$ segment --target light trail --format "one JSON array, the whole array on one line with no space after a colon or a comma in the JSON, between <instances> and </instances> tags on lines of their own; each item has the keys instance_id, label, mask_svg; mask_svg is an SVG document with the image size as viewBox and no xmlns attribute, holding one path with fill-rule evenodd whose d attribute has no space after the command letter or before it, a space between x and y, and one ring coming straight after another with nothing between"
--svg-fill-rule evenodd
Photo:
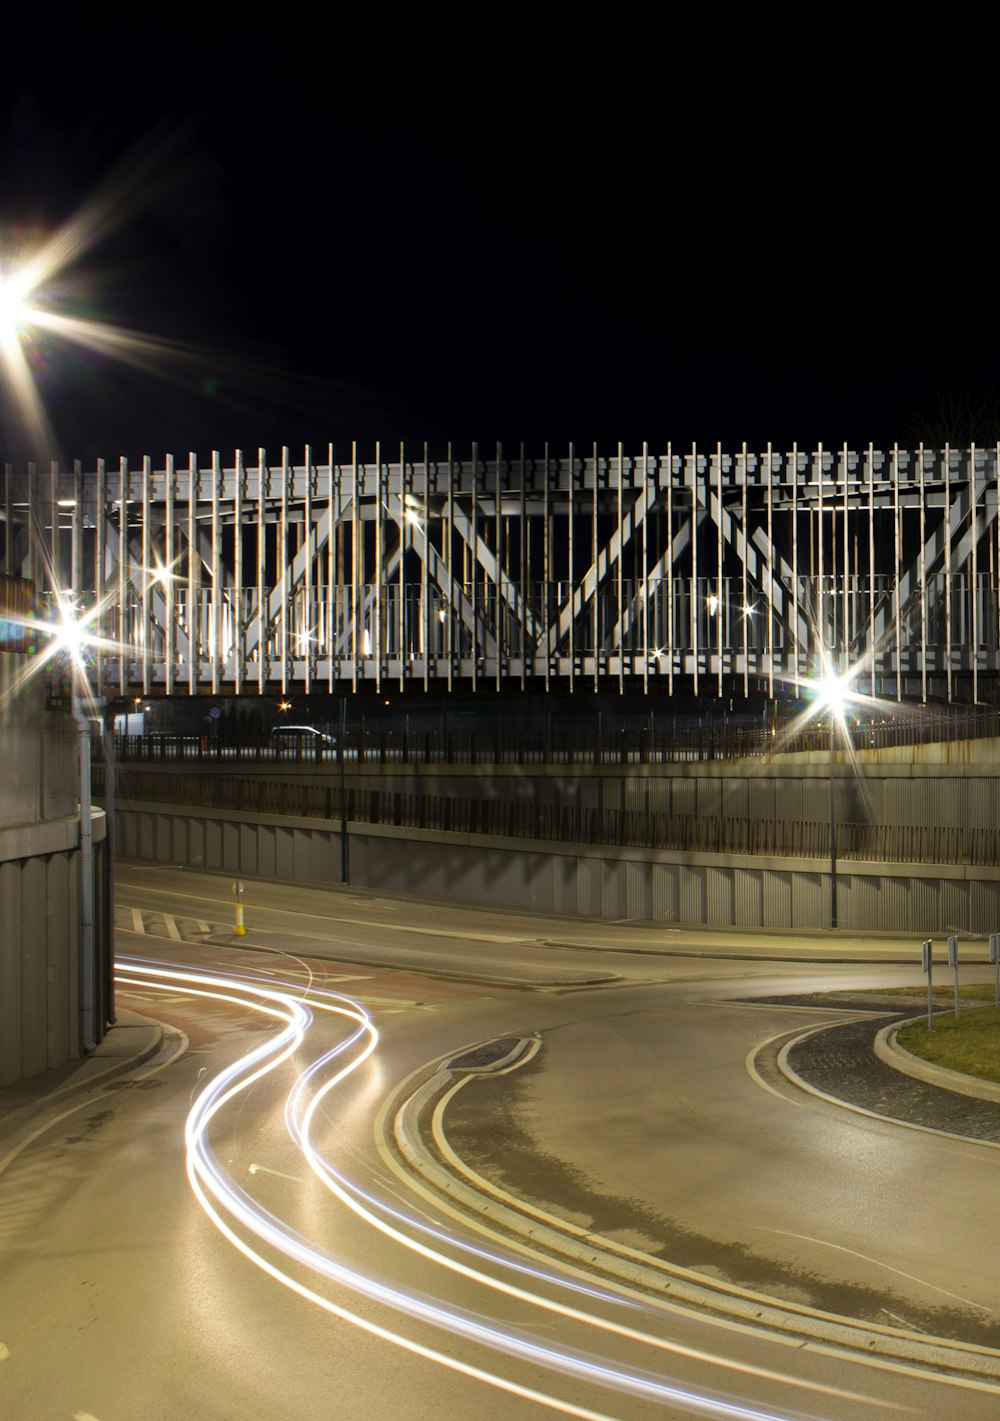
<instances>
[{"instance_id":1,"label":"light trail","mask_svg":"<svg viewBox=\"0 0 1000 1421\"><path fill-rule=\"evenodd\" d=\"M210 1125L229 1103L286 1064L302 1049L317 1012L334 1014L353 1026L345 1037L298 1072L285 1101L285 1126L316 1179L365 1225L469 1283L498 1292L524 1306L642 1347L769 1381L872 1405L870 1400L855 1393L809 1383L766 1369L740 1364L606 1318L487 1273L438 1249L415 1234L558 1288L619 1307L637 1307L635 1303L480 1249L401 1213L352 1184L320 1152L312 1138L318 1115L332 1093L377 1049L378 1033L362 1003L310 983L303 997L301 985L219 969L196 971L161 962L124 958L117 977L122 984L173 990L249 1008L282 1028L203 1084L194 1100L186 1123L187 1173L197 1200L219 1230L243 1255L277 1281L338 1318L438 1364L563 1413L595 1421L613 1421L605 1414L530 1388L410 1339L332 1301L267 1258L240 1233L241 1229L311 1273L415 1319L536 1366L636 1397L740 1421L786 1421L786 1417L732 1398L699 1392L643 1367L626 1366L575 1347L542 1344L523 1330L499 1326L475 1313L359 1273L262 1206L221 1167L208 1139ZM258 1163L251 1167L252 1176L269 1168Z\"/></svg>"}]
</instances>

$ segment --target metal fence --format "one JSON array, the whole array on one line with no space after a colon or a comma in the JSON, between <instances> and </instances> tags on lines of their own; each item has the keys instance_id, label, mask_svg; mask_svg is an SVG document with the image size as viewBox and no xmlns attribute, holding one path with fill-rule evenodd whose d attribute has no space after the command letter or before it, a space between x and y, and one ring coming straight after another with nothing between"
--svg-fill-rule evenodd
<instances>
[{"instance_id":1,"label":"metal fence","mask_svg":"<svg viewBox=\"0 0 1000 1421\"><path fill-rule=\"evenodd\" d=\"M506 719L487 729L430 728L399 723L349 727L346 737L302 737L282 745L272 736L229 737L224 733L117 736L116 753L123 762L191 761L201 763L297 763L338 764L341 756L351 764L583 765L659 764L764 757L780 752L828 750L829 732L826 720L775 719L763 713L757 722L717 715L700 718L647 715L640 721L606 721L599 717L578 726L557 720L527 725L514 706ZM857 750L1000 737L1000 710L992 708L919 708L888 714L854 715L850 728L851 743Z\"/></svg>"},{"instance_id":2,"label":"metal fence","mask_svg":"<svg viewBox=\"0 0 1000 1421\"><path fill-rule=\"evenodd\" d=\"M688 852L830 859L830 821L803 821L678 814L470 798L375 789L341 789L340 785L188 772L171 773L125 767L116 773L116 796L120 802L182 805L203 810L343 821L552 842ZM1000 831L991 829L840 823L836 827L838 860L992 866L1000 863ZM95 789L102 792L104 767L96 765Z\"/></svg>"}]
</instances>

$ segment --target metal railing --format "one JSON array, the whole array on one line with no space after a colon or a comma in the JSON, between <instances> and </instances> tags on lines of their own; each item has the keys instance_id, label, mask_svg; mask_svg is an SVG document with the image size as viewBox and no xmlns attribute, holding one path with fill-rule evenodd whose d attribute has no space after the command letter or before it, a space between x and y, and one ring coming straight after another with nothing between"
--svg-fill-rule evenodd
<instances>
[{"instance_id":1,"label":"metal railing","mask_svg":"<svg viewBox=\"0 0 1000 1421\"><path fill-rule=\"evenodd\" d=\"M211 730L196 734L155 733L116 737L116 754L122 762L192 761L200 764L297 763L338 764L341 753L350 764L584 765L657 764L764 757L781 752L827 751L830 735L825 721L776 720L763 715L757 722L717 715L700 718L647 715L640 721L610 723L602 718L578 725L553 722L531 724L518 714L487 729L424 727L398 723L350 727L341 748L338 738L305 737L291 744L278 744L268 735L237 735ZM913 708L889 714L855 715L849 732L855 749L874 749L1000 737L1000 709L979 707Z\"/></svg>"},{"instance_id":2,"label":"metal railing","mask_svg":"<svg viewBox=\"0 0 1000 1421\"><path fill-rule=\"evenodd\" d=\"M530 801L490 800L374 789L348 789L305 781L280 782L262 778L121 768L115 777L118 803L164 804L255 815L288 816L340 822L344 808L349 822L540 841L702 853L830 859L830 822L743 818L541 804ZM837 825L838 860L992 866L1000 863L1000 831L992 829L850 823ZM104 766L95 764L95 792L103 789Z\"/></svg>"}]
</instances>

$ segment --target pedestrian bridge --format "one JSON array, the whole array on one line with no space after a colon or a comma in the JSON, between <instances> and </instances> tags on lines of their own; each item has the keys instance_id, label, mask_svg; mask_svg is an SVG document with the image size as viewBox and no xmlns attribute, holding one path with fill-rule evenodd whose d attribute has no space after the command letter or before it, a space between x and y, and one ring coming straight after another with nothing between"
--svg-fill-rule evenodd
<instances>
[{"instance_id":1,"label":"pedestrian bridge","mask_svg":"<svg viewBox=\"0 0 1000 1421\"><path fill-rule=\"evenodd\" d=\"M2 571L33 583L39 609L66 595L103 640L91 653L94 688L104 695L263 695L416 686L429 690L526 687L695 695L701 697L774 696L831 660L841 669L860 663L859 688L890 699L990 700L1000 664L1000 447L932 450L686 448L446 449L376 445L372 449L268 454L174 458L4 471Z\"/></svg>"}]
</instances>

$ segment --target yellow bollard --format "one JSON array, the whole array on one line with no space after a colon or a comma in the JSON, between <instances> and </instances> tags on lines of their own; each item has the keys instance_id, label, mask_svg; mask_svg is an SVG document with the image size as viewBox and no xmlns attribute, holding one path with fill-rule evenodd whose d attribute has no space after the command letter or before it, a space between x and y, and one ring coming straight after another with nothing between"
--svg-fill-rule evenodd
<instances>
[{"instance_id":1,"label":"yellow bollard","mask_svg":"<svg viewBox=\"0 0 1000 1421\"><path fill-rule=\"evenodd\" d=\"M235 901L235 924L234 935L245 935L246 930L244 924L242 896L243 888L243 883L237 879L233 884L233 894Z\"/></svg>"}]
</instances>

